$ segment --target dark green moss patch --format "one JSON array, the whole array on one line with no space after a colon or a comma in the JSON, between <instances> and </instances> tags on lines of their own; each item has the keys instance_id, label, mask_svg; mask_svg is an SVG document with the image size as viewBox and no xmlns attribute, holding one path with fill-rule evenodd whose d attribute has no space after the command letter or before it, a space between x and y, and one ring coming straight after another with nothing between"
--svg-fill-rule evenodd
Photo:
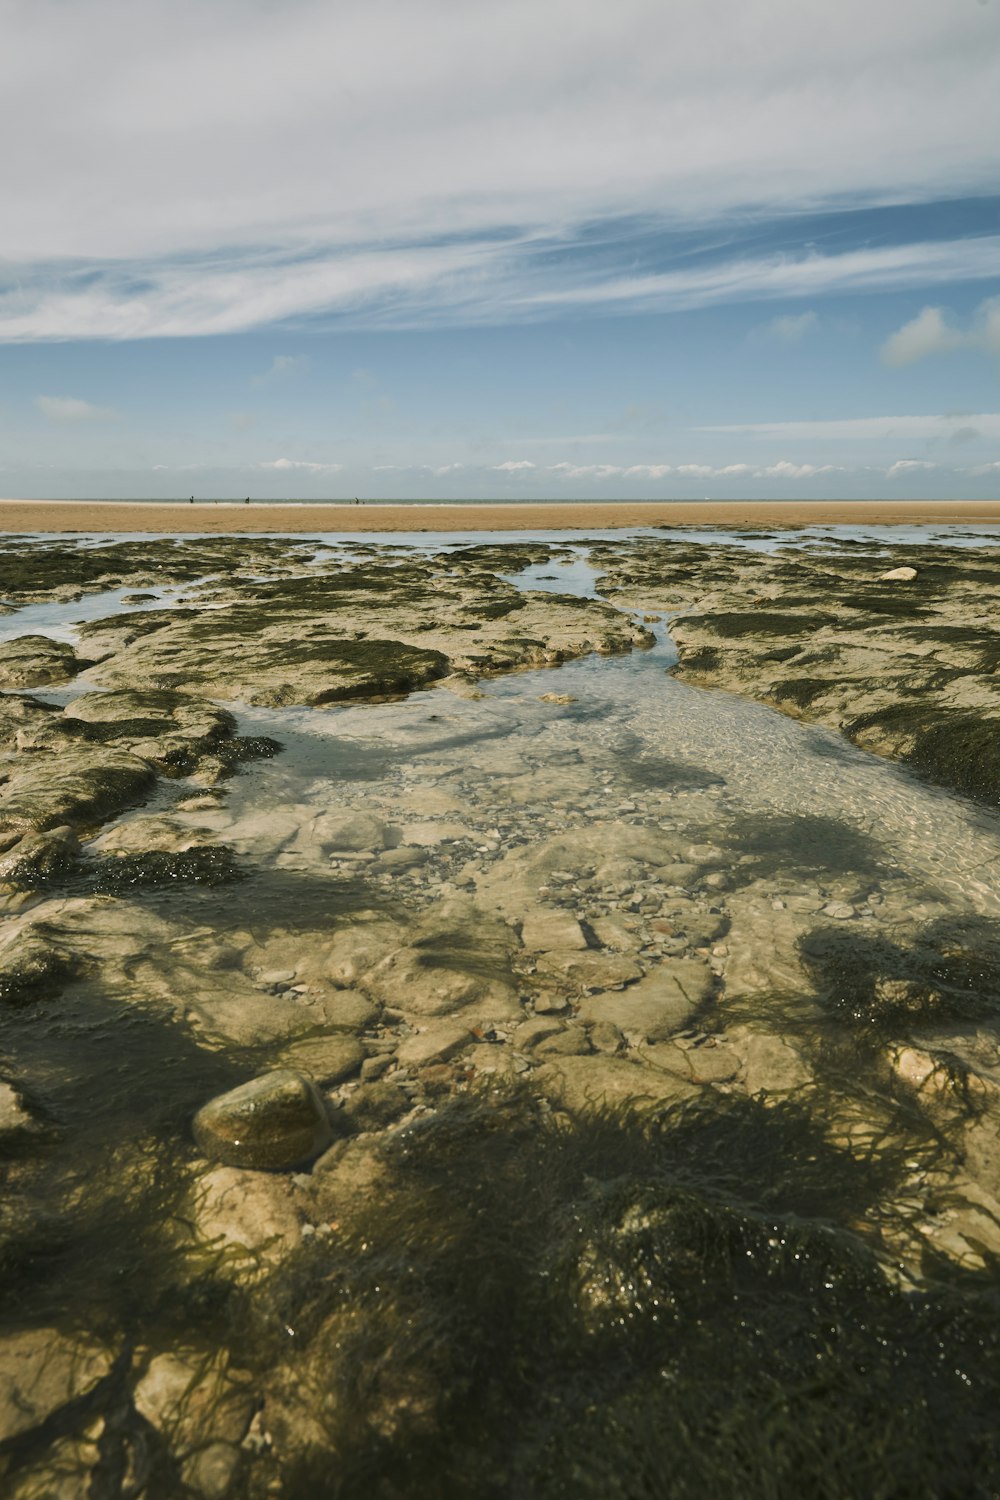
<instances>
[{"instance_id":1,"label":"dark green moss patch","mask_svg":"<svg viewBox=\"0 0 1000 1500\"><path fill-rule=\"evenodd\" d=\"M283 1497L325 1493L338 1500L416 1495L432 1500L542 1496L626 1500L789 1500L804 1494L839 1500L868 1496L990 1496L1000 1482L1000 1438L995 1421L1000 1302L993 1281L969 1277L916 1295L898 1291L853 1227L901 1166L888 1149L861 1160L831 1146L802 1110L733 1098L645 1117L620 1111L557 1124L525 1099L468 1098L399 1137L376 1201L366 1200L335 1242L316 1245L311 1288L290 1288L280 1316L303 1342L298 1364L311 1374L310 1412L326 1429L329 1447L272 1480Z\"/></svg>"},{"instance_id":2,"label":"dark green moss patch","mask_svg":"<svg viewBox=\"0 0 1000 1500\"><path fill-rule=\"evenodd\" d=\"M183 851L151 851L106 859L93 871L88 882L93 890L101 894L124 894L143 889L155 889L193 885L218 886L244 878L235 854L231 847L221 846L193 847Z\"/></svg>"},{"instance_id":3,"label":"dark green moss patch","mask_svg":"<svg viewBox=\"0 0 1000 1500\"><path fill-rule=\"evenodd\" d=\"M901 946L884 937L869 936L837 927L818 927L801 939L800 952L816 983L823 1005L834 1017L860 1027L880 1031L902 1026L931 1025L947 1021L965 1022L1000 1019L1000 925L980 918L943 919L924 928L917 942Z\"/></svg>"}]
</instances>

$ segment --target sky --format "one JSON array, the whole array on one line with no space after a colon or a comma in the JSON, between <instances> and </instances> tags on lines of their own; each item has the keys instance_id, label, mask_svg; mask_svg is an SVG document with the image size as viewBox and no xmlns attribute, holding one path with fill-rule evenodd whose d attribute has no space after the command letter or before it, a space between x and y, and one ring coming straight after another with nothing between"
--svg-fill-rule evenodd
<instances>
[{"instance_id":1,"label":"sky","mask_svg":"<svg viewBox=\"0 0 1000 1500\"><path fill-rule=\"evenodd\" d=\"M0 0L0 494L9 497L497 498L1000 498L1000 0L503 0Z\"/></svg>"}]
</instances>

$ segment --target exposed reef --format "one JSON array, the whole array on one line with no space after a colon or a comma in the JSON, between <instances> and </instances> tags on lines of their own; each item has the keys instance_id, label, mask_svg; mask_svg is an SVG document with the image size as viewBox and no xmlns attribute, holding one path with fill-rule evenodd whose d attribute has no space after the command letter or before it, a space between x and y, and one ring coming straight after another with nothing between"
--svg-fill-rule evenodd
<instances>
[{"instance_id":1,"label":"exposed reef","mask_svg":"<svg viewBox=\"0 0 1000 1500\"><path fill-rule=\"evenodd\" d=\"M653 538L591 544L606 599L520 588L509 575L575 561L564 547L529 541L438 550L236 538L74 546L17 539L0 547L7 603L46 610L66 642L33 623L0 654L0 1047L0 1489L13 1500L204 1500L613 1497L992 1496L1000 1489L1000 901L984 874L997 851L996 819L814 729L697 684L720 685L867 739L857 722L905 701L937 715L913 742L877 742L940 783L989 795L931 767L928 734L942 724L965 777L979 741L955 739L962 717L991 732L991 555L934 548L765 555ZM649 627L673 612L682 684ZM976 598L969 637L947 636ZM912 580L878 577L903 560L917 568Z\"/></svg>"}]
</instances>

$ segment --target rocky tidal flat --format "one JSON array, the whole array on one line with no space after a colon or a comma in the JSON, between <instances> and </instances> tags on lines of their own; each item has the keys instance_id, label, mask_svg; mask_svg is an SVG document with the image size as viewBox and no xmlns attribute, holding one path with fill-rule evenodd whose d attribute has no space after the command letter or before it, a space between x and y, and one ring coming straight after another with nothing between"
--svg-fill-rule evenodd
<instances>
[{"instance_id":1,"label":"rocky tidal flat","mask_svg":"<svg viewBox=\"0 0 1000 1500\"><path fill-rule=\"evenodd\" d=\"M8 536L0 544L0 1490L12 1499L581 1496L992 1496L1000 1491L1000 949L999 548L838 536L644 532L606 537L375 540L245 536L136 539Z\"/></svg>"}]
</instances>

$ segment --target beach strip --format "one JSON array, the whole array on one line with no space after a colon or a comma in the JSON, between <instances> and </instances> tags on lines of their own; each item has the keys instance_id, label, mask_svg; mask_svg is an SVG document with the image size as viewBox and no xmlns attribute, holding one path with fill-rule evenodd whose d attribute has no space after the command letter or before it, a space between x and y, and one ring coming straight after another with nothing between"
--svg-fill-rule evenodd
<instances>
[{"instance_id":1,"label":"beach strip","mask_svg":"<svg viewBox=\"0 0 1000 1500\"><path fill-rule=\"evenodd\" d=\"M809 525L1000 524L1000 500L958 501L640 501L481 503L288 503L216 501L158 502L9 499L0 501L0 533L54 532L259 533L593 530L650 526L800 527Z\"/></svg>"}]
</instances>

